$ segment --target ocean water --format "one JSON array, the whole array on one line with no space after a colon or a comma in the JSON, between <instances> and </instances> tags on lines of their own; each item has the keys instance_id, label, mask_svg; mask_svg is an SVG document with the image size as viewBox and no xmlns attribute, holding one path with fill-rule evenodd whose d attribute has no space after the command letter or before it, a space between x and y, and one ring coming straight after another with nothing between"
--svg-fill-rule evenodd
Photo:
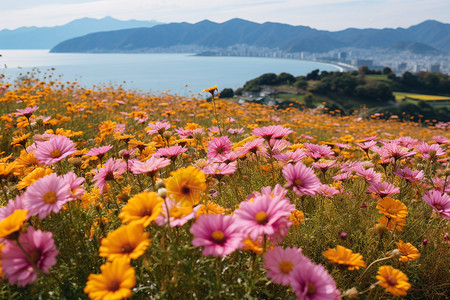
<instances>
[{"instance_id":1,"label":"ocean water","mask_svg":"<svg viewBox=\"0 0 450 300\"><path fill-rule=\"evenodd\" d=\"M95 85L121 86L127 89L139 90L156 94L164 92L192 95L197 95L201 90L219 84L219 90L226 88L236 89L243 86L245 82L265 73L277 73L286 72L295 76L304 75L315 69L330 71L338 71L339 67L328 64L299 60L272 58L246 57L226 57L196 56L192 54L156 54L152 53L138 54L92 54L70 53L51 53L47 50L0 50L0 74L4 74L9 79L14 79L29 72L34 72L38 71L41 78L52 75L51 80L65 82L76 82L85 87L90 88Z\"/></svg>"}]
</instances>

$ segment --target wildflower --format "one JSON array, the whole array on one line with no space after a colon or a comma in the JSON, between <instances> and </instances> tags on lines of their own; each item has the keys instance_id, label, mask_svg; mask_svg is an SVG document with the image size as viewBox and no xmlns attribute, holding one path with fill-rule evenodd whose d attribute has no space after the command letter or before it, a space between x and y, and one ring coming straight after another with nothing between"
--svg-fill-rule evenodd
<instances>
[{"instance_id":1,"label":"wildflower","mask_svg":"<svg viewBox=\"0 0 450 300\"><path fill-rule=\"evenodd\" d=\"M15 199L15 200L10 199L6 205L7 206L0 207L0 221L3 220L12 214L17 210L25 210L23 200L24 197L22 193L22 195L17 195Z\"/></svg>"},{"instance_id":2,"label":"wildflower","mask_svg":"<svg viewBox=\"0 0 450 300\"><path fill-rule=\"evenodd\" d=\"M53 173L38 180L28 187L24 197L24 205L31 215L39 215L39 219L43 219L48 216L51 212L58 213L64 204L71 200L69 192L69 186L65 180Z\"/></svg>"},{"instance_id":3,"label":"wildflower","mask_svg":"<svg viewBox=\"0 0 450 300\"><path fill-rule=\"evenodd\" d=\"M156 122L155 124L151 123L149 124L150 130L147 131L148 134L151 135L158 133L161 135L168 129L171 127L170 123L166 122Z\"/></svg>"},{"instance_id":4,"label":"wildflower","mask_svg":"<svg viewBox=\"0 0 450 300\"><path fill-rule=\"evenodd\" d=\"M165 148L161 148L156 151L153 156L156 157L165 157L173 161L181 154L187 151L187 148L185 148L181 146L170 146L172 147Z\"/></svg>"},{"instance_id":5,"label":"wildflower","mask_svg":"<svg viewBox=\"0 0 450 300\"><path fill-rule=\"evenodd\" d=\"M366 265L361 254L357 253L353 253L353 251L337 244L336 250L331 248L326 251L322 253L326 258L335 263L344 267L346 267L350 270L357 270L361 267L366 267Z\"/></svg>"},{"instance_id":6,"label":"wildflower","mask_svg":"<svg viewBox=\"0 0 450 300\"><path fill-rule=\"evenodd\" d=\"M381 152L380 155L385 158L390 157L397 161L397 160L411 156L418 153L414 151L410 151L410 149L399 145L399 144L395 142L391 142L386 144L381 148L386 152Z\"/></svg>"},{"instance_id":7,"label":"wildflower","mask_svg":"<svg viewBox=\"0 0 450 300\"><path fill-rule=\"evenodd\" d=\"M36 268L44 273L48 274L51 267L56 264L56 257L58 253L51 232L43 232L40 230L36 230L32 227L29 227L26 233L19 235L19 241L24 250L27 254L23 252L16 242L12 241L8 241L1 253L3 259L1 263L2 271L4 275L9 281L10 285L17 283L19 287L22 287L32 283L37 277L38 272L34 269ZM28 261L31 257L32 262Z\"/></svg>"},{"instance_id":8,"label":"wildflower","mask_svg":"<svg viewBox=\"0 0 450 300\"><path fill-rule=\"evenodd\" d=\"M394 194L401 192L399 188L394 186L394 185L387 182L372 182L370 186L368 187L366 192L369 193L373 193L377 194L382 198Z\"/></svg>"},{"instance_id":9,"label":"wildflower","mask_svg":"<svg viewBox=\"0 0 450 300\"><path fill-rule=\"evenodd\" d=\"M298 227L300 224L305 222L305 217L303 212L296 210L294 210L289 217L289 219L292 223L293 226Z\"/></svg>"},{"instance_id":10,"label":"wildflower","mask_svg":"<svg viewBox=\"0 0 450 300\"><path fill-rule=\"evenodd\" d=\"M197 247L203 246L204 248L202 255L206 256L223 257L227 256L238 248L242 240L242 235L237 228L233 227L233 218L227 215L217 214L208 214L204 215L201 215L191 227L190 232L195 236L191 244Z\"/></svg>"},{"instance_id":11,"label":"wildflower","mask_svg":"<svg viewBox=\"0 0 450 300\"><path fill-rule=\"evenodd\" d=\"M448 219L450 219L450 197L449 195L433 189L426 192L424 196L423 195L423 200L428 204L442 217Z\"/></svg>"},{"instance_id":12,"label":"wildflower","mask_svg":"<svg viewBox=\"0 0 450 300\"><path fill-rule=\"evenodd\" d=\"M424 176L424 174L423 170L416 170L414 171L407 167L403 167L405 168L400 168L393 172L394 174L411 182L414 183L422 180Z\"/></svg>"},{"instance_id":13,"label":"wildflower","mask_svg":"<svg viewBox=\"0 0 450 300\"><path fill-rule=\"evenodd\" d=\"M163 199L159 198L157 193L153 192L144 192L134 196L128 201L127 205L123 207L121 212L119 216L123 223L129 223L134 222L141 223L144 228L150 225L160 214L162 209Z\"/></svg>"},{"instance_id":14,"label":"wildflower","mask_svg":"<svg viewBox=\"0 0 450 300\"><path fill-rule=\"evenodd\" d=\"M289 285L291 277L291 273L295 267L299 266L303 263L309 260L302 254L301 249L297 248L288 248L284 249L281 247L277 246L272 249L267 251L264 257L264 268L269 271L267 275L270 278L276 283L284 285Z\"/></svg>"},{"instance_id":15,"label":"wildflower","mask_svg":"<svg viewBox=\"0 0 450 300\"><path fill-rule=\"evenodd\" d=\"M160 215L156 218L155 223L160 226L162 226L166 224L168 220L167 211L169 211L169 219L170 227L181 226L185 224L190 220L196 217L196 211L201 207L200 205L195 207L189 206L179 206L177 202L171 197L167 197L163 205Z\"/></svg>"},{"instance_id":16,"label":"wildflower","mask_svg":"<svg viewBox=\"0 0 450 300\"><path fill-rule=\"evenodd\" d=\"M427 142L423 142L419 144L416 147L417 150L422 153L422 157L425 159L434 159L438 156L444 155L445 151L437 144L429 145Z\"/></svg>"},{"instance_id":17,"label":"wildflower","mask_svg":"<svg viewBox=\"0 0 450 300\"><path fill-rule=\"evenodd\" d=\"M171 163L169 159L165 158L159 158L155 156L153 156L150 158L143 162L134 159L129 161L130 165L130 169L133 174L145 174L152 177L156 174L158 170L169 165Z\"/></svg>"},{"instance_id":18,"label":"wildflower","mask_svg":"<svg viewBox=\"0 0 450 300\"><path fill-rule=\"evenodd\" d=\"M68 172L62 176L64 180L65 180L69 187L69 193L72 200L79 200L81 199L83 194L86 192L82 185L85 180L86 179L82 177L78 177L75 173L71 172Z\"/></svg>"},{"instance_id":19,"label":"wildflower","mask_svg":"<svg viewBox=\"0 0 450 300\"><path fill-rule=\"evenodd\" d=\"M120 160L115 160L111 158L105 163L104 167L98 170L96 175L94 176L95 186L99 188L100 193L103 193L105 187L107 183L107 181L115 180L122 174L126 171L126 164L124 161Z\"/></svg>"},{"instance_id":20,"label":"wildflower","mask_svg":"<svg viewBox=\"0 0 450 300\"><path fill-rule=\"evenodd\" d=\"M253 129L252 134L255 135L259 136L267 140L268 141L272 139L280 139L288 135L293 132L290 128L284 128L283 126L279 125L269 125L271 126L257 128Z\"/></svg>"},{"instance_id":21,"label":"wildflower","mask_svg":"<svg viewBox=\"0 0 450 300\"><path fill-rule=\"evenodd\" d=\"M14 138L10 145L13 146L20 145L25 148L26 148L26 146L27 140L30 135L31 134L24 134L26 135L21 135Z\"/></svg>"},{"instance_id":22,"label":"wildflower","mask_svg":"<svg viewBox=\"0 0 450 300\"><path fill-rule=\"evenodd\" d=\"M333 156L335 153L332 151L330 146L323 145L319 145L308 143L304 143L305 148L306 146L305 154L310 157L311 157L317 161L318 160L323 157L326 157Z\"/></svg>"},{"instance_id":23,"label":"wildflower","mask_svg":"<svg viewBox=\"0 0 450 300\"><path fill-rule=\"evenodd\" d=\"M124 225L114 231L109 233L106 238L102 239L99 251L99 256L103 257L107 257L109 261L124 257L130 259L136 259L143 255L150 243L150 239L148 239L149 233L143 231L143 225L136 222L128 225Z\"/></svg>"},{"instance_id":24,"label":"wildflower","mask_svg":"<svg viewBox=\"0 0 450 300\"><path fill-rule=\"evenodd\" d=\"M295 205L291 204L288 199L275 199L266 195L262 195L257 197L252 201L245 201L241 203L238 209L234 211L235 224L245 235L249 235L251 239L255 240L259 236L264 234L270 237L275 237L283 236L287 233L287 229L292 225L289 219L292 211L295 210Z\"/></svg>"},{"instance_id":25,"label":"wildflower","mask_svg":"<svg viewBox=\"0 0 450 300\"><path fill-rule=\"evenodd\" d=\"M385 197L379 201L376 207L380 212L384 214L378 221L385 226L388 230L393 231L396 227L400 231L402 231L405 224L405 219L408 214L408 211L405 205L401 202L393 199L389 197Z\"/></svg>"},{"instance_id":26,"label":"wildflower","mask_svg":"<svg viewBox=\"0 0 450 300\"><path fill-rule=\"evenodd\" d=\"M295 165L289 164L283 167L282 173L286 180L288 181L285 186L292 187L295 193L299 195L309 195L314 196L319 191L321 184L320 180L317 177L314 172L311 168L307 168L303 163L297 162Z\"/></svg>"},{"instance_id":27,"label":"wildflower","mask_svg":"<svg viewBox=\"0 0 450 300\"><path fill-rule=\"evenodd\" d=\"M397 248L400 250L401 254L399 260L405 263L408 261L414 260L420 257L420 255L418 249L413 246L412 244L408 243L404 243L404 242L400 240L399 242L396 242Z\"/></svg>"},{"instance_id":28,"label":"wildflower","mask_svg":"<svg viewBox=\"0 0 450 300\"><path fill-rule=\"evenodd\" d=\"M0 222L0 238L7 238L11 236L13 234L19 231L24 223L27 219L27 217L28 211L19 209L17 209L10 215L4 219Z\"/></svg>"},{"instance_id":29,"label":"wildflower","mask_svg":"<svg viewBox=\"0 0 450 300\"><path fill-rule=\"evenodd\" d=\"M211 175L215 177L220 180L224 175L228 175L233 174L236 170L237 162L233 162L229 164L223 163L214 163L210 164L204 168L202 170L204 174Z\"/></svg>"},{"instance_id":30,"label":"wildflower","mask_svg":"<svg viewBox=\"0 0 450 300\"><path fill-rule=\"evenodd\" d=\"M24 109L16 109L17 113L16 112L16 116L25 116L28 120L33 113L35 111L40 107L36 106L33 106L35 107L27 107Z\"/></svg>"},{"instance_id":31,"label":"wildflower","mask_svg":"<svg viewBox=\"0 0 450 300\"><path fill-rule=\"evenodd\" d=\"M320 194L326 197L331 197L335 195L340 193L337 189L331 186L326 185L322 184L320 185L319 194Z\"/></svg>"},{"instance_id":32,"label":"wildflower","mask_svg":"<svg viewBox=\"0 0 450 300\"><path fill-rule=\"evenodd\" d=\"M287 152L274 155L274 158L281 162L286 164L289 163L295 163L301 160L306 157L305 151L302 149L297 149L294 151L287 151Z\"/></svg>"},{"instance_id":33,"label":"wildflower","mask_svg":"<svg viewBox=\"0 0 450 300\"><path fill-rule=\"evenodd\" d=\"M107 152L114 147L111 145L106 145L108 146L104 146L90 149L85 155L89 157L92 156L96 156L101 160L106 153Z\"/></svg>"},{"instance_id":34,"label":"wildflower","mask_svg":"<svg viewBox=\"0 0 450 300\"><path fill-rule=\"evenodd\" d=\"M408 293L405 292L412 286L408 282L408 277L404 273L399 270L395 269L390 266L381 266L378 271L376 278L381 286L386 289L385 291L395 296L404 296Z\"/></svg>"},{"instance_id":35,"label":"wildflower","mask_svg":"<svg viewBox=\"0 0 450 300\"><path fill-rule=\"evenodd\" d=\"M74 142L65 136L61 135L57 135L47 141L38 143L37 148L34 154L37 160L41 163L47 165L51 165L54 163L62 160L68 156L75 153L78 150L76 150Z\"/></svg>"},{"instance_id":36,"label":"wildflower","mask_svg":"<svg viewBox=\"0 0 450 300\"><path fill-rule=\"evenodd\" d=\"M171 173L172 176L166 181L166 185L167 191L169 196L172 196L175 201L181 206L193 206L199 203L202 192L206 190L206 185L205 183L206 179L204 173L194 167L190 166L189 167L181 169Z\"/></svg>"},{"instance_id":37,"label":"wildflower","mask_svg":"<svg viewBox=\"0 0 450 300\"><path fill-rule=\"evenodd\" d=\"M355 169L357 175L363 177L367 182L372 183L377 183L381 182L381 174L374 171L374 168L365 169L362 165L358 165L360 166L356 166Z\"/></svg>"},{"instance_id":38,"label":"wildflower","mask_svg":"<svg viewBox=\"0 0 450 300\"><path fill-rule=\"evenodd\" d=\"M215 86L208 88L206 88L200 92L205 92L203 91L207 92L211 93L211 94L214 99L214 92L217 91L218 93L218 85L215 85Z\"/></svg>"},{"instance_id":39,"label":"wildflower","mask_svg":"<svg viewBox=\"0 0 450 300\"><path fill-rule=\"evenodd\" d=\"M218 204L211 201L207 201L206 205L200 205L199 209L197 211L197 215L210 214L224 214L226 213L226 209Z\"/></svg>"},{"instance_id":40,"label":"wildflower","mask_svg":"<svg viewBox=\"0 0 450 300\"><path fill-rule=\"evenodd\" d=\"M16 168L16 164L14 163L0 163L0 180L3 179L7 179L10 175L14 173Z\"/></svg>"},{"instance_id":41,"label":"wildflower","mask_svg":"<svg viewBox=\"0 0 450 300\"><path fill-rule=\"evenodd\" d=\"M116 259L112 262L108 262L100 267L101 274L90 274L84 290L91 300L114 299L121 299L130 298L132 294L131 289L136 285L135 273L134 269L130 266L129 261L125 258L120 259Z\"/></svg>"},{"instance_id":42,"label":"wildflower","mask_svg":"<svg viewBox=\"0 0 450 300\"><path fill-rule=\"evenodd\" d=\"M18 190L23 189L31 185L39 179L51 174L53 172L52 169L48 168L44 168L38 167L29 173L24 177L22 179L17 185Z\"/></svg>"},{"instance_id":43,"label":"wildflower","mask_svg":"<svg viewBox=\"0 0 450 300\"><path fill-rule=\"evenodd\" d=\"M290 284L298 299L307 300L334 300L339 298L340 292L337 288L335 282L322 265L317 265L308 260L297 267L291 272L291 279Z\"/></svg>"},{"instance_id":44,"label":"wildflower","mask_svg":"<svg viewBox=\"0 0 450 300\"><path fill-rule=\"evenodd\" d=\"M222 162L225 160L225 155L231 152L232 147L232 143L229 138L228 136L223 136L219 138L214 138L210 141L208 142L207 151L207 155L208 159L215 161Z\"/></svg>"}]
</instances>

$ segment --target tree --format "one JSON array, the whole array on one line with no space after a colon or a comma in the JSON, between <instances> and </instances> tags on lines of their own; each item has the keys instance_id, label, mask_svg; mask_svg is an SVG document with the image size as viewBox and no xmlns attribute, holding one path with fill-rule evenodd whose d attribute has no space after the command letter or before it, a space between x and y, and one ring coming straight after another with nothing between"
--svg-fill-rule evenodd
<instances>
[{"instance_id":1,"label":"tree","mask_svg":"<svg viewBox=\"0 0 450 300\"><path fill-rule=\"evenodd\" d=\"M276 79L278 85L279 84L288 84L290 85L296 81L295 77L292 75L288 73L283 72L278 75Z\"/></svg>"},{"instance_id":2,"label":"tree","mask_svg":"<svg viewBox=\"0 0 450 300\"><path fill-rule=\"evenodd\" d=\"M232 89L230 88L227 88L223 89L220 93L220 98L232 98L234 95L234 93Z\"/></svg>"},{"instance_id":3,"label":"tree","mask_svg":"<svg viewBox=\"0 0 450 300\"><path fill-rule=\"evenodd\" d=\"M319 73L319 69L316 69L311 72L307 74L306 79L307 80L319 80L320 78Z\"/></svg>"},{"instance_id":4,"label":"tree","mask_svg":"<svg viewBox=\"0 0 450 300\"><path fill-rule=\"evenodd\" d=\"M387 67L384 67L382 72L384 75L388 75L388 74L392 73L392 72L391 68Z\"/></svg>"},{"instance_id":5,"label":"tree","mask_svg":"<svg viewBox=\"0 0 450 300\"><path fill-rule=\"evenodd\" d=\"M308 82L304 80L299 80L297 79L294 84L295 87L299 89L305 90L308 86Z\"/></svg>"},{"instance_id":6,"label":"tree","mask_svg":"<svg viewBox=\"0 0 450 300\"><path fill-rule=\"evenodd\" d=\"M307 93L304 97L304 101L306 106L308 107L312 107L314 98L312 93Z\"/></svg>"},{"instance_id":7,"label":"tree","mask_svg":"<svg viewBox=\"0 0 450 300\"><path fill-rule=\"evenodd\" d=\"M364 65L363 65L359 67L359 73L362 75L368 74L370 70L369 70L368 66Z\"/></svg>"}]
</instances>

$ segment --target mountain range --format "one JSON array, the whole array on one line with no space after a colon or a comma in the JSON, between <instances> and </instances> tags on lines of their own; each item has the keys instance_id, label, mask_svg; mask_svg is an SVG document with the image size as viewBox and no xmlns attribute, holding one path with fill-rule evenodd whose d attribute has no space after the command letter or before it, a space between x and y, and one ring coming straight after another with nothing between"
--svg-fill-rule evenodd
<instances>
[{"instance_id":1,"label":"mountain range","mask_svg":"<svg viewBox=\"0 0 450 300\"><path fill-rule=\"evenodd\" d=\"M302 51L315 52L323 52L346 47L352 47L364 49L377 48L417 51L423 54L448 54L450 50L450 25L432 20L426 21L408 28L364 29L351 28L340 31L331 31L319 30L304 26L294 26L286 24L268 22L261 24L241 19L232 19L222 23L217 23L207 20L192 24L184 22L157 25L150 28L137 28L112 31L91 33L83 36L69 39L60 43L50 50L53 52L149 52L155 49L168 49L172 47L194 46L209 49L225 48L238 45L244 45L262 48L277 49L287 52L298 52Z\"/></svg>"},{"instance_id":2,"label":"mountain range","mask_svg":"<svg viewBox=\"0 0 450 300\"><path fill-rule=\"evenodd\" d=\"M14 30L4 29L0 31L0 49L49 49L61 42L65 40L95 32L117 30L122 29L142 27L151 27L161 23L154 21L141 21L133 20L123 21L108 17L100 19L86 18L78 19L64 25L52 27L21 27Z\"/></svg>"}]
</instances>

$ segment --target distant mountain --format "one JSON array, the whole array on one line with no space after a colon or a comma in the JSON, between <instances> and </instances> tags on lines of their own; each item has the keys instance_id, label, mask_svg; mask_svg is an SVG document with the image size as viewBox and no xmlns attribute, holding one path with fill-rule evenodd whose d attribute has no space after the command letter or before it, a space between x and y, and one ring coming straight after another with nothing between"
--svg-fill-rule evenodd
<instances>
[{"instance_id":1,"label":"distant mountain","mask_svg":"<svg viewBox=\"0 0 450 300\"><path fill-rule=\"evenodd\" d=\"M442 52L433 47L430 46L422 43L414 42L397 42L386 48L386 50L391 51L408 51L415 54L426 55L437 55L442 54Z\"/></svg>"},{"instance_id":2,"label":"distant mountain","mask_svg":"<svg viewBox=\"0 0 450 300\"><path fill-rule=\"evenodd\" d=\"M161 23L154 21L139 21L135 20L123 21L108 17L100 19L84 18L75 20L62 26L48 27L21 27L14 30L5 29L0 31L0 49L49 49L63 41L75 37L84 35L95 32L117 30L122 29L144 27L151 27Z\"/></svg>"},{"instance_id":3,"label":"distant mountain","mask_svg":"<svg viewBox=\"0 0 450 300\"><path fill-rule=\"evenodd\" d=\"M55 46L50 52L146 52L155 49L167 49L173 47L194 46L211 49L218 48L224 48L237 45L245 45L263 48L279 49L288 52L306 51L311 52L323 52L344 47L370 48L374 47L383 48L391 47L397 43L419 43L429 47L433 47L446 53L450 51L450 24L446 24L435 21L427 21L405 29L401 28L393 29L356 29L352 28L341 31L333 32L313 29L305 26L293 26L285 24L267 22L260 24L240 19L233 19L223 23L217 23L206 20L194 24L184 23L175 23L159 25L149 28L142 28L93 33L83 36L67 40Z\"/></svg>"}]
</instances>

